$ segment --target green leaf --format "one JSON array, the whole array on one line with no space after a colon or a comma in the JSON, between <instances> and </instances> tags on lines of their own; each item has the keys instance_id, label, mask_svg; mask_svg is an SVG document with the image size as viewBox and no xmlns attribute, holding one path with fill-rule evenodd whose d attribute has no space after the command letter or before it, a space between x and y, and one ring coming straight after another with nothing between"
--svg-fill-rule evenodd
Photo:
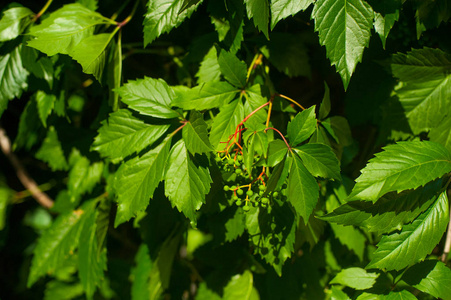
<instances>
[{"instance_id":1,"label":"green leaf","mask_svg":"<svg viewBox=\"0 0 451 300\"><path fill-rule=\"evenodd\" d=\"M351 130L348 121L344 117L340 116L333 116L321 122L325 129L326 127L327 132L343 146L348 146L352 144L353 140Z\"/></svg>"},{"instance_id":2,"label":"green leaf","mask_svg":"<svg viewBox=\"0 0 451 300\"><path fill-rule=\"evenodd\" d=\"M330 91L328 86L327 83L324 83L325 88L325 92L320 106L318 117L320 120L324 120L329 114L331 109L330 95Z\"/></svg>"},{"instance_id":3,"label":"green leaf","mask_svg":"<svg viewBox=\"0 0 451 300\"><path fill-rule=\"evenodd\" d=\"M441 262L436 260L427 260L411 267L403 274L402 279L403 280L410 285L421 291L429 294L437 298L447 300L451 299L451 269Z\"/></svg>"},{"instance_id":4,"label":"green leaf","mask_svg":"<svg viewBox=\"0 0 451 300\"><path fill-rule=\"evenodd\" d=\"M200 65L198 72L196 74L197 79L198 77L197 84L203 83L210 82L219 82L220 77L221 73L218 62L217 51L215 46L212 46L208 52L205 56Z\"/></svg>"},{"instance_id":5,"label":"green leaf","mask_svg":"<svg viewBox=\"0 0 451 300\"><path fill-rule=\"evenodd\" d=\"M252 207L246 214L246 227L248 231L250 240L254 247L254 253L260 255L267 263L271 265L280 277L282 274L282 268L286 260L291 256L294 249L296 226L298 222L291 209L287 203L274 203L269 210ZM273 246L277 243L277 247Z\"/></svg>"},{"instance_id":6,"label":"green leaf","mask_svg":"<svg viewBox=\"0 0 451 300\"><path fill-rule=\"evenodd\" d=\"M244 0L246 7L247 15L249 19L253 19L253 22L256 28L260 30L265 35L268 40L269 38L268 28L269 22L269 5L267 0Z\"/></svg>"},{"instance_id":7,"label":"green leaf","mask_svg":"<svg viewBox=\"0 0 451 300\"><path fill-rule=\"evenodd\" d=\"M331 224L331 226L336 238L339 240L342 245L346 246L349 250L353 251L360 261L363 261L365 249L366 239L364 235L357 229L351 226L343 226L335 224Z\"/></svg>"},{"instance_id":8,"label":"green leaf","mask_svg":"<svg viewBox=\"0 0 451 300\"><path fill-rule=\"evenodd\" d=\"M323 144L317 144L309 143L311 144L306 144L294 149L295 151L300 157L304 165L311 174L316 177L329 178L341 180L340 169L339 162L336 156L330 147Z\"/></svg>"},{"instance_id":9,"label":"green leaf","mask_svg":"<svg viewBox=\"0 0 451 300\"><path fill-rule=\"evenodd\" d=\"M96 24L97 25L116 23L105 18L101 15L89 9L78 3L73 3L64 6L56 11L50 14L50 16L43 20L40 25L31 27L30 31L30 35L36 37L29 41L27 45L45 53L50 56L57 54L57 53L68 54L84 39L93 35Z\"/></svg>"},{"instance_id":10,"label":"green leaf","mask_svg":"<svg viewBox=\"0 0 451 300\"><path fill-rule=\"evenodd\" d=\"M8 103L8 101L21 96L23 90L27 89L28 86L27 79L29 72L23 67L21 55L22 44L13 49L10 53L0 56L0 118L4 110L6 110Z\"/></svg>"},{"instance_id":11,"label":"green leaf","mask_svg":"<svg viewBox=\"0 0 451 300\"><path fill-rule=\"evenodd\" d=\"M44 300L68 300L83 296L83 286L79 283L67 283L60 281L54 280L49 282L46 286L44 297Z\"/></svg>"},{"instance_id":12,"label":"green leaf","mask_svg":"<svg viewBox=\"0 0 451 300\"><path fill-rule=\"evenodd\" d=\"M187 149L193 154L199 154L211 152L213 149L208 138L207 125L203 119L203 115L194 110L190 112L190 116L189 120L183 128L182 135Z\"/></svg>"},{"instance_id":13,"label":"green leaf","mask_svg":"<svg viewBox=\"0 0 451 300\"><path fill-rule=\"evenodd\" d=\"M368 201L354 201L348 202L337 208L332 212L319 218L330 222L334 222L343 225L351 225L363 227L370 232L387 233L402 229L403 224L410 222L429 207L436 199L435 195L441 187L442 181L438 180L427 184L422 188L405 191L399 194L394 192L386 194L375 203Z\"/></svg>"},{"instance_id":14,"label":"green leaf","mask_svg":"<svg viewBox=\"0 0 451 300\"><path fill-rule=\"evenodd\" d=\"M301 11L303 11L309 7L315 1L313 0L272 0L270 6L271 4L271 30L273 30L277 23L281 20L294 15Z\"/></svg>"},{"instance_id":15,"label":"green leaf","mask_svg":"<svg viewBox=\"0 0 451 300\"><path fill-rule=\"evenodd\" d=\"M376 32L379 36L381 40L384 49L385 49L386 41L390 31L399 18L399 10L396 10L396 12L384 15L375 12L374 19L374 27Z\"/></svg>"},{"instance_id":16,"label":"green leaf","mask_svg":"<svg viewBox=\"0 0 451 300\"><path fill-rule=\"evenodd\" d=\"M332 286L331 289L331 299L338 300L351 300L351 298L344 292L340 289L339 290L336 286Z\"/></svg>"},{"instance_id":17,"label":"green leaf","mask_svg":"<svg viewBox=\"0 0 451 300\"><path fill-rule=\"evenodd\" d=\"M37 103L34 101L29 101L26 105L24 110L21 115L18 128L18 133L14 142L13 146L13 150L24 148L28 150L42 139L44 138L46 133L39 118L38 113Z\"/></svg>"},{"instance_id":18,"label":"green leaf","mask_svg":"<svg viewBox=\"0 0 451 300\"><path fill-rule=\"evenodd\" d=\"M444 118L440 124L436 127L431 129L429 133L429 135L430 141L434 142L439 143L444 146L450 151L451 151L451 119L449 115L448 116Z\"/></svg>"},{"instance_id":19,"label":"green leaf","mask_svg":"<svg viewBox=\"0 0 451 300\"><path fill-rule=\"evenodd\" d=\"M54 65L52 60L50 57L44 56L40 57L40 52L33 48L27 46L23 46L21 51L22 63L24 67L36 77L45 80L48 84L51 90L53 86L54 74Z\"/></svg>"},{"instance_id":20,"label":"green leaf","mask_svg":"<svg viewBox=\"0 0 451 300\"><path fill-rule=\"evenodd\" d=\"M12 190L11 190L3 183L3 179L4 178L0 177L0 231L4 229L5 225L6 212L8 204L10 203L10 198L13 194Z\"/></svg>"},{"instance_id":21,"label":"green leaf","mask_svg":"<svg viewBox=\"0 0 451 300\"><path fill-rule=\"evenodd\" d=\"M343 270L334 277L330 283L333 284L339 284L350 287L357 290L363 290L371 288L376 282L376 280L379 276L379 274L367 272L365 269L355 267L353 268L349 268Z\"/></svg>"},{"instance_id":22,"label":"green leaf","mask_svg":"<svg viewBox=\"0 0 451 300\"><path fill-rule=\"evenodd\" d=\"M273 167L280 163L281 161L285 159L286 155L288 152L288 148L284 141L280 140L273 140L275 141L271 141L268 145L268 157L267 161L269 167Z\"/></svg>"},{"instance_id":23,"label":"green leaf","mask_svg":"<svg viewBox=\"0 0 451 300\"><path fill-rule=\"evenodd\" d=\"M366 268L377 268L389 270L400 270L405 267L410 266L424 259L435 247L439 242L445 231L449 220L449 203L445 192L440 194L434 204L430 206L428 210L419 215L412 223L404 226L400 233L396 232L392 234L383 236L381 240L378 244L378 248L375 252L371 261ZM415 248L410 246L415 244Z\"/></svg>"},{"instance_id":24,"label":"green leaf","mask_svg":"<svg viewBox=\"0 0 451 300\"><path fill-rule=\"evenodd\" d=\"M41 147L36 154L36 158L41 160L49 164L50 168L54 171L59 170L66 170L70 169L65 156L60 142L58 138L58 134L53 126L51 126L48 131L46 137L43 142Z\"/></svg>"},{"instance_id":25,"label":"green leaf","mask_svg":"<svg viewBox=\"0 0 451 300\"><path fill-rule=\"evenodd\" d=\"M78 245L78 241L83 224L86 217L94 208L94 201L86 202L80 209L61 215L54 221L52 225L39 239L35 248L28 279L27 286L30 287L42 276L48 273L52 273L65 261L67 257Z\"/></svg>"},{"instance_id":26,"label":"green leaf","mask_svg":"<svg viewBox=\"0 0 451 300\"><path fill-rule=\"evenodd\" d=\"M295 146L301 143L309 138L313 133L315 131L317 122L315 112L316 105L313 106L297 114L293 120L288 124L287 130L288 138L290 142L290 145Z\"/></svg>"},{"instance_id":27,"label":"green leaf","mask_svg":"<svg viewBox=\"0 0 451 300\"><path fill-rule=\"evenodd\" d=\"M450 113L451 100L451 55L450 55L438 49L423 48L425 49L416 49L406 54L399 53L392 57L391 66L393 75L398 78L401 82L395 89L396 96L398 97L413 133L417 134L423 131L427 131L437 126L446 115Z\"/></svg>"},{"instance_id":28,"label":"green leaf","mask_svg":"<svg viewBox=\"0 0 451 300\"><path fill-rule=\"evenodd\" d=\"M92 211L87 213L85 222L81 231L80 238L82 242L79 247L78 258L79 261L78 266L79 270L78 274L88 299L92 299L96 288L104 277L103 271L106 270L106 250L98 252L102 245L97 245L96 228L96 219L98 214L96 210Z\"/></svg>"},{"instance_id":29,"label":"green leaf","mask_svg":"<svg viewBox=\"0 0 451 300\"><path fill-rule=\"evenodd\" d=\"M346 91L351 77L355 70L356 66L362 59L364 48L368 46L370 38L374 13L370 5L363 0L319 0L315 3L312 16L315 21L315 31L319 31L319 36L320 44L326 47L327 56L330 60L332 65L335 65L337 71L341 76Z\"/></svg>"},{"instance_id":30,"label":"green leaf","mask_svg":"<svg viewBox=\"0 0 451 300\"><path fill-rule=\"evenodd\" d=\"M87 8L91 10L96 11L98 7L98 0L77 0L77 3L79 3L86 7Z\"/></svg>"},{"instance_id":31,"label":"green leaf","mask_svg":"<svg viewBox=\"0 0 451 300\"><path fill-rule=\"evenodd\" d=\"M184 109L185 110L191 110L195 109L200 111L220 107L227 103L234 98L238 90L234 87L226 82L220 81L210 81L197 86L191 89L176 89L177 96L174 100L173 105Z\"/></svg>"},{"instance_id":32,"label":"green leaf","mask_svg":"<svg viewBox=\"0 0 451 300\"><path fill-rule=\"evenodd\" d=\"M247 270L242 274L238 274L232 277L225 287L224 290L224 295L222 299L227 300L231 300L240 299L247 300L251 299L251 295L253 286L253 276L251 271Z\"/></svg>"},{"instance_id":33,"label":"green leaf","mask_svg":"<svg viewBox=\"0 0 451 300\"><path fill-rule=\"evenodd\" d=\"M240 122L244 119L244 109L241 100L235 100L221 109L219 114L214 118L210 135L210 141L216 151L223 150L226 144L220 142L227 142L230 136L235 132L236 128Z\"/></svg>"},{"instance_id":34,"label":"green leaf","mask_svg":"<svg viewBox=\"0 0 451 300\"><path fill-rule=\"evenodd\" d=\"M83 68L83 72L87 74L93 74L96 79L100 82L102 81L103 72L105 67L106 57L106 49L114 35L114 33L112 34L103 33L87 37L78 43L68 54L79 63Z\"/></svg>"},{"instance_id":35,"label":"green leaf","mask_svg":"<svg viewBox=\"0 0 451 300\"><path fill-rule=\"evenodd\" d=\"M356 179L356 184L347 200L369 200L375 202L386 193L394 191L400 192L404 190L417 188L451 171L451 153L445 148L439 144L427 141L415 141L411 142L399 142L396 144L385 147L382 152L377 153L375 158L371 159L365 168L361 170L362 174Z\"/></svg>"},{"instance_id":36,"label":"green leaf","mask_svg":"<svg viewBox=\"0 0 451 300\"><path fill-rule=\"evenodd\" d=\"M245 63L237 58L236 55L221 49L218 59L219 68L225 79L237 88L243 88L246 84L247 68Z\"/></svg>"},{"instance_id":37,"label":"green leaf","mask_svg":"<svg viewBox=\"0 0 451 300\"><path fill-rule=\"evenodd\" d=\"M288 194L287 196L288 200L292 205L298 215L302 216L305 224L307 224L310 216L317 203L319 195L319 188L315 179L304 166L301 160L295 155L293 155L293 161L290 170L287 189L288 189Z\"/></svg>"},{"instance_id":38,"label":"green leaf","mask_svg":"<svg viewBox=\"0 0 451 300\"><path fill-rule=\"evenodd\" d=\"M391 291L388 295L384 294L374 294L365 292L359 295L356 299L357 300L415 300L417 299L413 294L406 290L403 290L399 292Z\"/></svg>"},{"instance_id":39,"label":"green leaf","mask_svg":"<svg viewBox=\"0 0 451 300\"><path fill-rule=\"evenodd\" d=\"M0 20L0 42L2 42L14 39L20 35L23 31L31 22L31 17L34 13L29 9L25 7L12 7L12 8L5 10L1 19Z\"/></svg>"},{"instance_id":40,"label":"green leaf","mask_svg":"<svg viewBox=\"0 0 451 300\"><path fill-rule=\"evenodd\" d=\"M133 80L124 85L116 91L121 97L121 100L132 109L137 111L142 114L158 118L168 119L177 117L178 116L177 112L171 109L171 103L175 97L175 93L167 84L164 80L146 77L143 79Z\"/></svg>"},{"instance_id":41,"label":"green leaf","mask_svg":"<svg viewBox=\"0 0 451 300\"><path fill-rule=\"evenodd\" d=\"M202 1L199 2L182 11L184 0L149 0L147 6L147 12L144 16L143 26L144 24L144 46L146 46L162 34L167 33L178 26L195 11Z\"/></svg>"},{"instance_id":42,"label":"green leaf","mask_svg":"<svg viewBox=\"0 0 451 300\"><path fill-rule=\"evenodd\" d=\"M39 116L41 120L44 127L47 127L47 119L48 117L51 113L53 109L55 101L56 101L56 96L52 94L47 94L44 92L39 90L35 95L35 98L37 102L37 104Z\"/></svg>"},{"instance_id":43,"label":"green leaf","mask_svg":"<svg viewBox=\"0 0 451 300\"><path fill-rule=\"evenodd\" d=\"M80 155L77 151L73 151L70 156L69 161L70 166L71 164L71 169L69 173L67 186L72 201L74 202L78 200L80 196L86 193L90 193L98 182L100 181L102 174L104 165L103 162L98 162L91 164L89 160L85 157Z\"/></svg>"},{"instance_id":44,"label":"green leaf","mask_svg":"<svg viewBox=\"0 0 451 300\"><path fill-rule=\"evenodd\" d=\"M117 195L118 209L115 222L115 227L135 216L138 212L143 211L148 206L149 200L153 195L154 191L163 177L164 171L169 153L171 138L169 137L155 148L140 157L136 157L122 164L116 173L113 187Z\"/></svg>"},{"instance_id":45,"label":"green leaf","mask_svg":"<svg viewBox=\"0 0 451 300\"><path fill-rule=\"evenodd\" d=\"M152 270L154 266L152 262L149 254L149 250L146 244L142 243L139 248L136 254L135 258L135 262L136 266L132 269L131 274L131 279L132 283L131 292L132 299L136 300L143 299L149 299L149 288L150 270Z\"/></svg>"},{"instance_id":46,"label":"green leaf","mask_svg":"<svg viewBox=\"0 0 451 300\"><path fill-rule=\"evenodd\" d=\"M108 157L114 162L118 162L122 160L126 157L134 153L138 153L145 148L149 147L165 133L169 127L169 125L155 125L147 124L137 118L127 109L122 109L116 112L111 113L108 119L102 122L102 126L99 130L99 133L95 139L91 150L96 150L104 157Z\"/></svg>"},{"instance_id":47,"label":"green leaf","mask_svg":"<svg viewBox=\"0 0 451 300\"><path fill-rule=\"evenodd\" d=\"M212 180L208 168L200 165L196 165L189 155L185 142L181 140L172 147L164 177L165 179L165 193L173 205L194 223L196 220L196 212L205 201L205 196L209 191Z\"/></svg>"}]
</instances>

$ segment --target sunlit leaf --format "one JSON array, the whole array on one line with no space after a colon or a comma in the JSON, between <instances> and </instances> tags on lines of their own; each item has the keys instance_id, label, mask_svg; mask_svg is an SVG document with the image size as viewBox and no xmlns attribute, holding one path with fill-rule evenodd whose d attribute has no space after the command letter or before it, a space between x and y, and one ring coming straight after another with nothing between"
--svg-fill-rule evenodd
<instances>
[{"instance_id":1,"label":"sunlit leaf","mask_svg":"<svg viewBox=\"0 0 451 300\"><path fill-rule=\"evenodd\" d=\"M15 38L21 34L26 26L31 23L31 17L33 13L31 10L25 7L13 7L4 11L0 20L0 42L11 40Z\"/></svg>"}]
</instances>

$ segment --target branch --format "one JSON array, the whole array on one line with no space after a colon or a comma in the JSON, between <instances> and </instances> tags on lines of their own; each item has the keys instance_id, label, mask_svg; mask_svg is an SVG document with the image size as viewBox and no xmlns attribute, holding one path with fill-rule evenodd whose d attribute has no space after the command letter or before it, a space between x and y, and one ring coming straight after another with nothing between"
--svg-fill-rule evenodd
<instances>
[{"instance_id":1,"label":"branch","mask_svg":"<svg viewBox=\"0 0 451 300\"><path fill-rule=\"evenodd\" d=\"M51 208L54 203L52 199L45 193L40 190L37 184L29 175L22 164L17 157L11 150L11 144L10 140L6 134L5 130L0 126L0 146L2 151L9 160L13 166L16 171L17 176L25 188L30 191L33 198L42 206L46 208Z\"/></svg>"}]
</instances>

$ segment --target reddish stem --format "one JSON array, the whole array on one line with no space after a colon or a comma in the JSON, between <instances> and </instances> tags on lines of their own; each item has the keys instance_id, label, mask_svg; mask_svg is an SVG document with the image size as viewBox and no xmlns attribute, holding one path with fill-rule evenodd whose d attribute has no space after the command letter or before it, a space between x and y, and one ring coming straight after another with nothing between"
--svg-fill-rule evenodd
<instances>
[{"instance_id":1,"label":"reddish stem","mask_svg":"<svg viewBox=\"0 0 451 300\"><path fill-rule=\"evenodd\" d=\"M273 130L277 132L280 135L287 146L287 147L291 152L291 147L281 132L277 129L272 127L269 127L265 129L265 131L269 130Z\"/></svg>"}]
</instances>

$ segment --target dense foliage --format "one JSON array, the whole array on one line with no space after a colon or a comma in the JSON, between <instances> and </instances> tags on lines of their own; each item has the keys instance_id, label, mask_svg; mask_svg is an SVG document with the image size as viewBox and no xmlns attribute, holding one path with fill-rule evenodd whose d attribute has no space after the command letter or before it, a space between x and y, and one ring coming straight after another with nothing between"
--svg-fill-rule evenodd
<instances>
[{"instance_id":1,"label":"dense foliage","mask_svg":"<svg viewBox=\"0 0 451 300\"><path fill-rule=\"evenodd\" d=\"M451 299L449 204L451 163L451 6L447 0L158 0L106 1L89 0L44 2L26 1L3 6L0 23L0 183L0 299L278 299Z\"/></svg>"}]
</instances>

